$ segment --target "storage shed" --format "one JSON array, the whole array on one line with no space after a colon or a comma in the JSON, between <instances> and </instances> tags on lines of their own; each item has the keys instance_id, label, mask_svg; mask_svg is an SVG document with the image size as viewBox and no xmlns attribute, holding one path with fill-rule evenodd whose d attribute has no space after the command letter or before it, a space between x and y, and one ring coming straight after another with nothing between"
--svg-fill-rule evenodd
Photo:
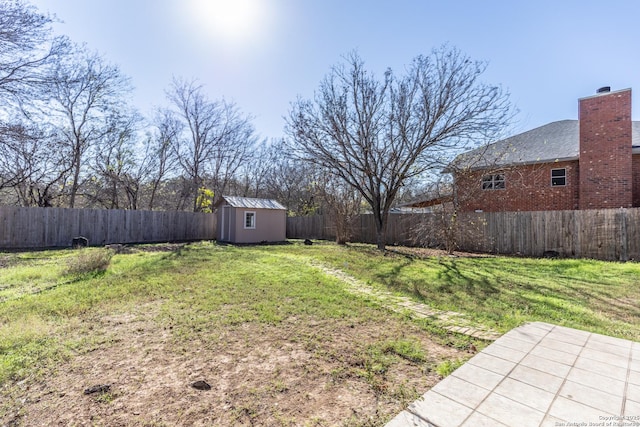
<instances>
[{"instance_id":1,"label":"storage shed","mask_svg":"<svg viewBox=\"0 0 640 427\"><path fill-rule=\"evenodd\" d=\"M286 208L275 200L241 197L223 196L217 207L217 228L216 235L218 241L234 243L246 243L279 242L286 240Z\"/></svg>"}]
</instances>

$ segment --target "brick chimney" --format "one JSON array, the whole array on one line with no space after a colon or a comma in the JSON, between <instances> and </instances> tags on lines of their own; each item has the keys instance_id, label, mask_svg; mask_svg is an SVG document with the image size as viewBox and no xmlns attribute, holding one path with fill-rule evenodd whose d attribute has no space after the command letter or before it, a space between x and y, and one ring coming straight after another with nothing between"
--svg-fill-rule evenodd
<instances>
[{"instance_id":1,"label":"brick chimney","mask_svg":"<svg viewBox=\"0 0 640 427\"><path fill-rule=\"evenodd\" d=\"M579 166L579 209L598 209L632 207L632 152L631 89L611 92L609 86L598 90L596 95L579 99L579 125L580 143Z\"/></svg>"}]
</instances>

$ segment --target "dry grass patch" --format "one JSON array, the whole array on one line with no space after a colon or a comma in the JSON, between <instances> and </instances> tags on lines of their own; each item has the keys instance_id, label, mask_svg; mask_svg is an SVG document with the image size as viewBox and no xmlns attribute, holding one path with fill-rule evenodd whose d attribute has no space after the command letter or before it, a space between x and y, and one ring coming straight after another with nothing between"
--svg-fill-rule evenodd
<instances>
[{"instance_id":1,"label":"dry grass patch","mask_svg":"<svg viewBox=\"0 0 640 427\"><path fill-rule=\"evenodd\" d=\"M171 425L265 425L273 426L304 425L381 425L440 379L434 368L440 361L470 355L434 342L418 327L398 319L359 323L337 319L321 320L290 318L277 325L246 323L224 329L188 342L174 337L171 330L155 321L159 306L153 303L134 313L91 318L94 333L104 338L103 343L59 366L54 373L36 382L29 381L13 386L15 401L27 398L12 414L19 425L99 425L122 426ZM109 394L84 395L83 390L96 384L111 384ZM405 358L393 344L398 342L420 356ZM212 386L211 391L199 391L189 385L202 379Z\"/></svg>"},{"instance_id":2,"label":"dry grass patch","mask_svg":"<svg viewBox=\"0 0 640 427\"><path fill-rule=\"evenodd\" d=\"M350 294L342 282L308 265L308 252L303 245L242 247L195 244L172 251L135 251L113 255L104 273L80 275L70 282L64 270L41 279L57 286L0 303L0 321L4 327L0 342L0 425L107 425L111 426L188 425L263 425L267 426L318 425L374 426L383 424L440 379L435 369L444 360L471 357L463 349L465 341L453 335L434 336L426 323L412 321L380 307L376 302ZM15 290L38 279L15 270ZM205 391L192 388L194 381L206 381L212 388ZM84 394L95 385L109 385L101 392ZM50 256L65 259L75 254L62 251ZM344 251L333 244L326 251Z\"/></svg>"}]
</instances>

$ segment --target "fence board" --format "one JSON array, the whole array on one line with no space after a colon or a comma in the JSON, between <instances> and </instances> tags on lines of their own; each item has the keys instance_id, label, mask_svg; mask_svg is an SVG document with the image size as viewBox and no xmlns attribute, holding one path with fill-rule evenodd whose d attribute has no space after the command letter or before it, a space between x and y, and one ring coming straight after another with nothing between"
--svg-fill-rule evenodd
<instances>
[{"instance_id":1,"label":"fence board","mask_svg":"<svg viewBox=\"0 0 640 427\"><path fill-rule=\"evenodd\" d=\"M561 256L613 260L640 260L640 208L599 210L477 213L460 213L456 220L456 242L460 250L532 256L542 256L545 251L557 251ZM449 221L436 214L396 214L389 216L386 242L390 244L429 246L445 246L443 228ZM287 219L287 238L335 239L335 229L328 217L315 216L311 217L293 217ZM376 243L376 233L372 214L359 216L354 225L352 242Z\"/></svg>"},{"instance_id":2,"label":"fence board","mask_svg":"<svg viewBox=\"0 0 640 427\"><path fill-rule=\"evenodd\" d=\"M213 214L183 212L79 209L7 207L0 206L0 248L7 249L57 247L70 246L73 237L85 236L91 245L99 245L119 243L144 243L178 241L209 240L215 238L215 218Z\"/></svg>"},{"instance_id":3,"label":"fence board","mask_svg":"<svg viewBox=\"0 0 640 427\"><path fill-rule=\"evenodd\" d=\"M628 211L627 226L627 236L628 248L629 260L633 260L640 261L640 210L632 209Z\"/></svg>"}]
</instances>

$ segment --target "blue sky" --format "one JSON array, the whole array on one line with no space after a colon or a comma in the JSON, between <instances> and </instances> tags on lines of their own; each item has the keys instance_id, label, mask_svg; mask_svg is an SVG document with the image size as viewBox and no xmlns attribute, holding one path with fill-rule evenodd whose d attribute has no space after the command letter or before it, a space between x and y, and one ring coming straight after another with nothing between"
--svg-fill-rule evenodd
<instances>
[{"instance_id":1,"label":"blue sky","mask_svg":"<svg viewBox=\"0 0 640 427\"><path fill-rule=\"evenodd\" d=\"M298 96L310 98L322 79L344 54L357 49L370 70L380 76L388 66L399 74L413 58L445 43L456 47L474 59L487 61L489 66L483 78L486 82L503 86L511 93L511 99L520 111L512 132L522 131L557 120L577 118L577 99L592 95L600 86L610 86L614 89L634 88L633 120L640 120L640 23L640 0L581 1L565 0L508 1L324 0L31 0L40 10L54 14L63 22L55 26L56 31L101 53L130 77L135 88L133 103L146 115L154 106L167 104L164 93L173 76L199 79L211 99L224 99L235 102L241 110L253 116L257 132L267 138L280 137L290 103Z\"/></svg>"}]
</instances>

